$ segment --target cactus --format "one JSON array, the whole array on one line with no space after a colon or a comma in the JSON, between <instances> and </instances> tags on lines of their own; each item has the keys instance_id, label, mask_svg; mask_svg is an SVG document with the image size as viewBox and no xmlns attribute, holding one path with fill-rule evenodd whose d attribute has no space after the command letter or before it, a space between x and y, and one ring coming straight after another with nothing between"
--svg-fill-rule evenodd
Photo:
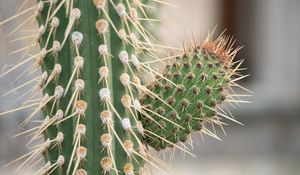
<instances>
[{"instance_id":1,"label":"cactus","mask_svg":"<svg viewBox=\"0 0 300 175\"><path fill-rule=\"evenodd\" d=\"M156 81L149 84L147 87L159 97L157 98L146 94L142 96L142 103L145 107L146 111L140 118L149 136L144 139L148 144L157 150L163 150L169 147L174 147L176 143L181 142L185 143L188 139L191 133L199 131L203 132L217 138L214 134L207 132L205 125L210 124L215 124L222 127L222 124L218 116L222 116L235 122L241 124L240 122L228 117L224 112L221 107L222 102L227 101L237 101L232 99L229 91L231 87L236 85L235 81L245 76L235 79L231 78L239 74L237 70L239 66L235 67L236 61L234 64L233 59L238 49L234 50L230 49L231 42L230 38L222 36L213 41L210 35L203 43L185 51L184 54L177 56L175 61L167 66L164 75L171 83L165 79L158 77ZM158 135L160 136L157 138L150 137ZM144 116L154 116L150 118Z\"/></svg>"},{"instance_id":2,"label":"cactus","mask_svg":"<svg viewBox=\"0 0 300 175\"><path fill-rule=\"evenodd\" d=\"M25 13L30 10L35 10L34 16L37 20L39 31L35 41L40 47L40 52L24 60L1 75L1 77L20 67L27 62L33 62L34 68L43 72L36 87L43 93L43 97L39 103L34 102L37 95L34 89L28 101L34 101L32 104L28 103L17 109L1 113L1 115L27 108L37 107L20 126L26 126L41 110L45 116L38 126L18 135L31 135L29 145L44 137L41 143L33 147L31 152L10 163L24 159L22 163L17 170L22 171L32 164L38 164L40 160L38 155L43 154L46 164L37 170L36 174L64 175L68 174L87 175L106 174L123 175L144 174L145 163L166 172L167 165L153 156L148 147L158 150L164 150L168 147L175 147L192 155L185 147L181 147L179 142L186 142L192 133L199 132L218 138L215 134L206 129L205 124L216 124L222 127L220 116L236 122L233 118L229 117L221 107L224 101L231 102L245 102L240 100L235 100L230 90L233 86L241 87L235 82L245 77L239 73L242 61L233 61L238 49L232 50L232 38L221 36L214 41L211 35L202 43L166 58L160 59L157 52L168 48L152 43L152 36L141 19L149 19L145 9L151 1L127 0L51 0L47 1L38 0L37 5L21 13ZM152 68L152 63L166 61L167 65L162 73ZM166 2L154 0L153 2L166 4Z\"/></svg>"}]
</instances>

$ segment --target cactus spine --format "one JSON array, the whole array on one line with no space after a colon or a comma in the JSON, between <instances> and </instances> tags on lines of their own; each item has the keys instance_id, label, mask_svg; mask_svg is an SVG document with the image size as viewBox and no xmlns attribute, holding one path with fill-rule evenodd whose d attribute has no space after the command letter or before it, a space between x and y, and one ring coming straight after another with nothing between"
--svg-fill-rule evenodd
<instances>
[{"instance_id":1,"label":"cactus spine","mask_svg":"<svg viewBox=\"0 0 300 175\"><path fill-rule=\"evenodd\" d=\"M29 107L37 107L21 125L26 126L41 109L45 117L39 126L20 134L30 134L32 138L29 144L44 135L44 142L34 147L31 153L17 160L25 159L23 164L16 170L21 170L33 163L39 163L37 155L42 153L46 161L45 165L35 173L40 174L63 175L67 174L78 175L112 174L117 175L142 175L145 163L166 172L166 164L151 155L149 147L159 150L164 150L168 147L175 147L193 156L185 147L181 147L178 143L187 141L192 133L197 132L204 133L217 138L217 136L205 128L206 124L216 124L222 127L221 116L232 120L221 107L221 102L244 102L235 99L230 94L231 87L238 86L235 82L245 77L239 74L241 62L233 62L234 57L238 49L233 50L231 39L221 36L215 40L209 35L206 41L167 59L171 62L162 73L152 68L151 64L165 60L158 57L156 51L162 51L163 46L151 44L151 34L140 19L148 19L145 9L151 1L129 0L38 0L34 13L39 25L37 40L41 50L38 54L32 56L2 74L4 76L27 62L33 61L36 69L44 71L36 89L43 91L43 98L38 104L34 103L18 109L1 113L2 115ZM37 94L33 88L33 95L28 101L34 100ZM154 80L147 80L145 73ZM167 3L163 1L152 1L160 3Z\"/></svg>"}]
</instances>

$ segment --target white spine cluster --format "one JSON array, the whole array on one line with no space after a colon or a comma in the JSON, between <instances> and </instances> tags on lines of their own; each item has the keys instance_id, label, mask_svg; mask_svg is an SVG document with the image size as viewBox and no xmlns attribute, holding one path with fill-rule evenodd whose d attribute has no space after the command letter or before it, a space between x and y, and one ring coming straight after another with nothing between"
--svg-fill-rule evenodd
<instances>
[{"instance_id":1,"label":"white spine cluster","mask_svg":"<svg viewBox=\"0 0 300 175\"><path fill-rule=\"evenodd\" d=\"M84 63L84 58L80 56L76 56L74 59L74 66L79 68L80 69L83 67Z\"/></svg>"},{"instance_id":2,"label":"white spine cluster","mask_svg":"<svg viewBox=\"0 0 300 175\"><path fill-rule=\"evenodd\" d=\"M130 36L130 38L134 46L138 46L139 45L139 41L137 37L134 33L131 33Z\"/></svg>"},{"instance_id":3,"label":"white spine cluster","mask_svg":"<svg viewBox=\"0 0 300 175\"><path fill-rule=\"evenodd\" d=\"M113 167L113 161L111 157L103 157L100 163L101 166L104 171L104 174L107 174L105 173L111 171L111 170Z\"/></svg>"},{"instance_id":4,"label":"white spine cluster","mask_svg":"<svg viewBox=\"0 0 300 175\"><path fill-rule=\"evenodd\" d=\"M108 30L108 24L107 20L103 19L99 19L96 23L96 28L98 32L98 33L103 34L105 34Z\"/></svg>"},{"instance_id":5,"label":"white spine cluster","mask_svg":"<svg viewBox=\"0 0 300 175\"><path fill-rule=\"evenodd\" d=\"M76 175L87 175L87 172L83 169L79 169L76 171Z\"/></svg>"},{"instance_id":6,"label":"white spine cluster","mask_svg":"<svg viewBox=\"0 0 300 175\"><path fill-rule=\"evenodd\" d=\"M142 85L141 84L141 81L139 77L135 76L132 78L132 82L138 86Z\"/></svg>"},{"instance_id":7,"label":"white spine cluster","mask_svg":"<svg viewBox=\"0 0 300 175\"><path fill-rule=\"evenodd\" d=\"M80 115L84 115L87 108L87 103L86 102L82 100L78 100L75 105L75 109L76 113Z\"/></svg>"},{"instance_id":8,"label":"white spine cluster","mask_svg":"<svg viewBox=\"0 0 300 175\"><path fill-rule=\"evenodd\" d=\"M81 12L80 9L76 8L74 8L73 10L72 8L71 14L71 18L75 20L79 20L81 16Z\"/></svg>"},{"instance_id":9,"label":"white spine cluster","mask_svg":"<svg viewBox=\"0 0 300 175\"><path fill-rule=\"evenodd\" d=\"M75 82L75 89L79 89L77 90L82 91L84 89L85 85L85 84L84 80L80 79L77 79Z\"/></svg>"},{"instance_id":10,"label":"white spine cluster","mask_svg":"<svg viewBox=\"0 0 300 175\"><path fill-rule=\"evenodd\" d=\"M64 90L65 89L61 86L56 86L55 89L54 95L55 99L60 99L62 97Z\"/></svg>"},{"instance_id":11,"label":"white spine cluster","mask_svg":"<svg viewBox=\"0 0 300 175\"><path fill-rule=\"evenodd\" d=\"M108 54L108 50L107 45L103 44L99 46L98 49L99 54L103 56L107 56Z\"/></svg>"},{"instance_id":12,"label":"white spine cluster","mask_svg":"<svg viewBox=\"0 0 300 175\"><path fill-rule=\"evenodd\" d=\"M130 77L127 73L123 73L122 75L121 73L120 80L123 86L128 87L130 84Z\"/></svg>"},{"instance_id":13,"label":"white spine cluster","mask_svg":"<svg viewBox=\"0 0 300 175\"><path fill-rule=\"evenodd\" d=\"M100 114L100 118L103 124L110 124L112 121L112 115L110 111L106 110L104 112L103 110Z\"/></svg>"},{"instance_id":14,"label":"white spine cluster","mask_svg":"<svg viewBox=\"0 0 300 175\"><path fill-rule=\"evenodd\" d=\"M62 132L58 132L56 138L55 139L57 144L61 144L63 142L64 138L64 134Z\"/></svg>"},{"instance_id":15,"label":"white spine cluster","mask_svg":"<svg viewBox=\"0 0 300 175\"><path fill-rule=\"evenodd\" d=\"M77 31L73 32L71 37L73 44L75 44L77 46L81 44L83 40L83 34L80 32Z\"/></svg>"},{"instance_id":16,"label":"white spine cluster","mask_svg":"<svg viewBox=\"0 0 300 175\"><path fill-rule=\"evenodd\" d=\"M123 144L126 150L126 151L129 155L133 153L134 149L133 148L134 145L132 141L130 140L125 140L125 142Z\"/></svg>"},{"instance_id":17,"label":"white spine cluster","mask_svg":"<svg viewBox=\"0 0 300 175\"><path fill-rule=\"evenodd\" d=\"M93 2L95 6L98 10L100 10L104 8L106 4L106 0L93 0Z\"/></svg>"},{"instance_id":18,"label":"white spine cluster","mask_svg":"<svg viewBox=\"0 0 300 175\"><path fill-rule=\"evenodd\" d=\"M132 7L130 9L130 16L133 22L137 23L138 21L138 13L136 9Z\"/></svg>"},{"instance_id":19,"label":"white spine cluster","mask_svg":"<svg viewBox=\"0 0 300 175\"><path fill-rule=\"evenodd\" d=\"M126 41L127 37L127 35L125 29L121 29L118 31L118 35L121 40Z\"/></svg>"},{"instance_id":20,"label":"white spine cluster","mask_svg":"<svg viewBox=\"0 0 300 175\"><path fill-rule=\"evenodd\" d=\"M142 109L142 107L140 103L136 98L133 103L135 109L139 111L143 110Z\"/></svg>"},{"instance_id":21,"label":"white spine cluster","mask_svg":"<svg viewBox=\"0 0 300 175\"><path fill-rule=\"evenodd\" d=\"M119 54L119 58L122 63L124 64L128 64L129 58L129 57L128 53L124 50L122 50Z\"/></svg>"},{"instance_id":22,"label":"white spine cluster","mask_svg":"<svg viewBox=\"0 0 300 175\"><path fill-rule=\"evenodd\" d=\"M43 1L39 1L39 3L37 5L37 9L40 13L43 9L44 7L44 5Z\"/></svg>"},{"instance_id":23,"label":"white spine cluster","mask_svg":"<svg viewBox=\"0 0 300 175\"><path fill-rule=\"evenodd\" d=\"M54 68L52 73L56 75L59 75L61 73L62 69L61 65L60 64L56 64L55 63Z\"/></svg>"},{"instance_id":24,"label":"white spine cluster","mask_svg":"<svg viewBox=\"0 0 300 175\"><path fill-rule=\"evenodd\" d=\"M42 48L39 54L40 58L40 59L44 59L46 56L47 52L45 48Z\"/></svg>"},{"instance_id":25,"label":"white spine cluster","mask_svg":"<svg viewBox=\"0 0 300 175\"><path fill-rule=\"evenodd\" d=\"M131 61L133 65L137 68L141 67L140 66L140 64L139 60L136 55L132 54L134 55L131 55Z\"/></svg>"},{"instance_id":26,"label":"white spine cluster","mask_svg":"<svg viewBox=\"0 0 300 175\"><path fill-rule=\"evenodd\" d=\"M144 135L144 129L141 121L139 121L136 123L136 127L138 131L141 135Z\"/></svg>"},{"instance_id":27,"label":"white spine cluster","mask_svg":"<svg viewBox=\"0 0 300 175\"><path fill-rule=\"evenodd\" d=\"M50 25L51 25L52 28L55 29L59 26L60 22L58 18L57 17L53 17Z\"/></svg>"},{"instance_id":28,"label":"white spine cluster","mask_svg":"<svg viewBox=\"0 0 300 175\"><path fill-rule=\"evenodd\" d=\"M59 167L60 167L64 164L65 160L64 156L60 155L57 160L57 162L56 162Z\"/></svg>"},{"instance_id":29,"label":"white spine cluster","mask_svg":"<svg viewBox=\"0 0 300 175\"><path fill-rule=\"evenodd\" d=\"M87 149L85 147L81 146L77 148L77 158L80 160L82 160L86 158L87 153Z\"/></svg>"},{"instance_id":30,"label":"white spine cluster","mask_svg":"<svg viewBox=\"0 0 300 175\"><path fill-rule=\"evenodd\" d=\"M44 71L41 76L41 82L45 82L47 80L48 76L48 75L47 71Z\"/></svg>"},{"instance_id":31,"label":"white spine cluster","mask_svg":"<svg viewBox=\"0 0 300 175\"><path fill-rule=\"evenodd\" d=\"M58 110L55 115L56 120L58 120L58 121L62 119L63 119L64 115L63 111L62 110Z\"/></svg>"},{"instance_id":32,"label":"white spine cluster","mask_svg":"<svg viewBox=\"0 0 300 175\"><path fill-rule=\"evenodd\" d=\"M121 3L116 6L116 10L118 14L121 18L123 18L127 16L126 9L124 4Z\"/></svg>"},{"instance_id":33,"label":"white spine cluster","mask_svg":"<svg viewBox=\"0 0 300 175\"><path fill-rule=\"evenodd\" d=\"M102 88L101 90L100 88L99 94L101 101L102 101L106 102L110 100L110 90L107 88Z\"/></svg>"},{"instance_id":34,"label":"white spine cluster","mask_svg":"<svg viewBox=\"0 0 300 175\"><path fill-rule=\"evenodd\" d=\"M76 133L81 136L87 135L86 134L86 126L83 124L79 124L76 129Z\"/></svg>"},{"instance_id":35,"label":"white spine cluster","mask_svg":"<svg viewBox=\"0 0 300 175\"><path fill-rule=\"evenodd\" d=\"M45 151L49 149L51 145L51 140L48 138L44 143L42 149L42 151Z\"/></svg>"},{"instance_id":36,"label":"white spine cluster","mask_svg":"<svg viewBox=\"0 0 300 175\"><path fill-rule=\"evenodd\" d=\"M123 118L122 121L122 126L125 131L129 131L131 128L131 123L129 118Z\"/></svg>"},{"instance_id":37,"label":"white spine cluster","mask_svg":"<svg viewBox=\"0 0 300 175\"><path fill-rule=\"evenodd\" d=\"M40 104L44 104L48 101L50 97L48 93L45 93L40 103Z\"/></svg>"},{"instance_id":38,"label":"white spine cluster","mask_svg":"<svg viewBox=\"0 0 300 175\"><path fill-rule=\"evenodd\" d=\"M38 33L39 31L39 36L40 36L44 35L46 30L44 25L41 25L39 28Z\"/></svg>"},{"instance_id":39,"label":"white spine cluster","mask_svg":"<svg viewBox=\"0 0 300 175\"><path fill-rule=\"evenodd\" d=\"M105 66L103 66L99 68L99 74L101 78L107 78L109 74L109 69Z\"/></svg>"},{"instance_id":40,"label":"white spine cluster","mask_svg":"<svg viewBox=\"0 0 300 175\"><path fill-rule=\"evenodd\" d=\"M54 42L53 40L53 44L52 49L53 53L58 53L61 49L61 45L59 41L55 40Z\"/></svg>"},{"instance_id":41,"label":"white spine cluster","mask_svg":"<svg viewBox=\"0 0 300 175\"><path fill-rule=\"evenodd\" d=\"M126 164L124 167L124 171L125 175L134 175L134 171L133 168L134 168L132 164L130 163Z\"/></svg>"},{"instance_id":42,"label":"white spine cluster","mask_svg":"<svg viewBox=\"0 0 300 175\"><path fill-rule=\"evenodd\" d=\"M103 147L108 148L106 147L111 147L112 142L112 138L110 134L103 134L100 139Z\"/></svg>"}]
</instances>

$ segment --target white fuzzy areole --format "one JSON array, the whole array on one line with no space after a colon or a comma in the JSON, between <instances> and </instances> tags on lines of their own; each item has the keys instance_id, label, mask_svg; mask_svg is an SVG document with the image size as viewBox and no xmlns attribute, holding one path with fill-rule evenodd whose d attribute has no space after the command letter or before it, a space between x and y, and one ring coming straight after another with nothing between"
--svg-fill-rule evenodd
<instances>
[{"instance_id":1,"label":"white fuzzy areole","mask_svg":"<svg viewBox=\"0 0 300 175\"><path fill-rule=\"evenodd\" d=\"M134 55L131 55L131 61L133 65L137 68L141 67L140 66L140 63L136 55L132 54Z\"/></svg>"},{"instance_id":2,"label":"white fuzzy areole","mask_svg":"<svg viewBox=\"0 0 300 175\"><path fill-rule=\"evenodd\" d=\"M103 44L101 45L99 45L98 50L99 54L103 56L107 56L108 54L108 50L107 45Z\"/></svg>"},{"instance_id":3,"label":"white fuzzy areole","mask_svg":"<svg viewBox=\"0 0 300 175\"><path fill-rule=\"evenodd\" d=\"M62 132L58 132L56 138L55 139L57 144L61 144L63 142L64 138L64 134Z\"/></svg>"},{"instance_id":4,"label":"white fuzzy areole","mask_svg":"<svg viewBox=\"0 0 300 175\"><path fill-rule=\"evenodd\" d=\"M81 160L86 158L87 153L87 149L85 147L81 146L77 148L77 157Z\"/></svg>"},{"instance_id":5,"label":"white fuzzy areole","mask_svg":"<svg viewBox=\"0 0 300 175\"><path fill-rule=\"evenodd\" d=\"M119 54L119 58L122 63L124 64L128 64L129 58L129 57L128 53L124 50L122 50Z\"/></svg>"},{"instance_id":6,"label":"white fuzzy areole","mask_svg":"<svg viewBox=\"0 0 300 175\"><path fill-rule=\"evenodd\" d=\"M78 45L80 45L82 43L83 39L83 34L81 32L77 31L76 31L74 32L73 32L71 37L73 44Z\"/></svg>"},{"instance_id":7,"label":"white fuzzy areole","mask_svg":"<svg viewBox=\"0 0 300 175\"><path fill-rule=\"evenodd\" d=\"M74 66L80 68L81 69L83 67L84 63L84 58L81 56L76 56L74 59Z\"/></svg>"},{"instance_id":8,"label":"white fuzzy areole","mask_svg":"<svg viewBox=\"0 0 300 175\"><path fill-rule=\"evenodd\" d=\"M122 85L126 87L130 85L130 76L126 73L122 73L120 77L120 82L121 80Z\"/></svg>"},{"instance_id":9,"label":"white fuzzy areole","mask_svg":"<svg viewBox=\"0 0 300 175\"><path fill-rule=\"evenodd\" d=\"M121 40L126 41L127 37L127 35L125 29L121 29L118 31L118 35Z\"/></svg>"},{"instance_id":10,"label":"white fuzzy areole","mask_svg":"<svg viewBox=\"0 0 300 175\"><path fill-rule=\"evenodd\" d=\"M58 53L61 49L61 45L59 41L55 40L54 42L53 40L53 46L52 47L53 53Z\"/></svg>"},{"instance_id":11,"label":"white fuzzy areole","mask_svg":"<svg viewBox=\"0 0 300 175\"><path fill-rule=\"evenodd\" d=\"M134 108L139 111L143 110L142 109L142 107L139 101L140 100L135 99L133 103Z\"/></svg>"},{"instance_id":12,"label":"white fuzzy areole","mask_svg":"<svg viewBox=\"0 0 300 175\"><path fill-rule=\"evenodd\" d=\"M99 68L99 74L101 78L107 78L109 74L109 69L105 66L103 66Z\"/></svg>"},{"instance_id":13,"label":"white fuzzy areole","mask_svg":"<svg viewBox=\"0 0 300 175\"><path fill-rule=\"evenodd\" d=\"M57 17L53 17L51 21L51 24L50 24L53 29L55 29L59 26L60 22L58 18Z\"/></svg>"},{"instance_id":14,"label":"white fuzzy areole","mask_svg":"<svg viewBox=\"0 0 300 175\"><path fill-rule=\"evenodd\" d=\"M63 118L64 114L62 110L57 110L56 115L55 113L55 117L57 120L61 120Z\"/></svg>"},{"instance_id":15,"label":"white fuzzy areole","mask_svg":"<svg viewBox=\"0 0 300 175\"><path fill-rule=\"evenodd\" d=\"M62 166L64 164L65 160L64 156L60 155L57 160L57 162L56 162L58 166Z\"/></svg>"},{"instance_id":16,"label":"white fuzzy areole","mask_svg":"<svg viewBox=\"0 0 300 175\"><path fill-rule=\"evenodd\" d=\"M64 92L64 88L61 86L56 86L55 89L54 96L56 99L60 99L62 96Z\"/></svg>"},{"instance_id":17,"label":"white fuzzy areole","mask_svg":"<svg viewBox=\"0 0 300 175\"><path fill-rule=\"evenodd\" d=\"M80 135L81 136L85 135L86 133L86 126L83 124L79 124L76 129L76 133Z\"/></svg>"},{"instance_id":18,"label":"white fuzzy areole","mask_svg":"<svg viewBox=\"0 0 300 175\"><path fill-rule=\"evenodd\" d=\"M123 118L122 121L122 125L123 129L127 131L131 129L131 123L129 118Z\"/></svg>"},{"instance_id":19,"label":"white fuzzy areole","mask_svg":"<svg viewBox=\"0 0 300 175\"><path fill-rule=\"evenodd\" d=\"M79 169L76 171L76 175L87 175L87 172L83 169Z\"/></svg>"},{"instance_id":20,"label":"white fuzzy areole","mask_svg":"<svg viewBox=\"0 0 300 175\"><path fill-rule=\"evenodd\" d=\"M40 13L43 9L44 7L44 5L43 1L39 1L39 3L37 5L37 9Z\"/></svg>"},{"instance_id":21,"label":"white fuzzy areole","mask_svg":"<svg viewBox=\"0 0 300 175\"><path fill-rule=\"evenodd\" d=\"M99 94L101 101L108 101L110 98L110 90L107 88L102 88L101 90L100 88Z\"/></svg>"},{"instance_id":22,"label":"white fuzzy areole","mask_svg":"<svg viewBox=\"0 0 300 175\"><path fill-rule=\"evenodd\" d=\"M85 83L83 79L77 79L75 82L75 89L79 89L77 90L82 91L84 89L85 85Z\"/></svg>"},{"instance_id":23,"label":"white fuzzy areole","mask_svg":"<svg viewBox=\"0 0 300 175\"><path fill-rule=\"evenodd\" d=\"M116 6L116 10L118 14L121 18L123 18L127 16L126 8L124 4L122 3L121 3Z\"/></svg>"},{"instance_id":24,"label":"white fuzzy areole","mask_svg":"<svg viewBox=\"0 0 300 175\"><path fill-rule=\"evenodd\" d=\"M71 12L71 17L75 20L76 20L80 19L81 15L81 12L79 8L73 8Z\"/></svg>"}]
</instances>

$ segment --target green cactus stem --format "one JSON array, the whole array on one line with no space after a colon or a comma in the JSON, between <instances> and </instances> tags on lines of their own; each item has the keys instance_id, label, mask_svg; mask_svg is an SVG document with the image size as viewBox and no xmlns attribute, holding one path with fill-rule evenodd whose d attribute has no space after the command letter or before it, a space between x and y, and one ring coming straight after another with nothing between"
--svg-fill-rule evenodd
<instances>
[{"instance_id":1,"label":"green cactus stem","mask_svg":"<svg viewBox=\"0 0 300 175\"><path fill-rule=\"evenodd\" d=\"M231 101L230 89L237 84L234 82L239 79L233 78L239 74L237 70L240 65L236 66L237 62L232 61L238 49L232 51L230 38L222 36L213 41L210 35L203 43L185 51L184 54L180 55L170 64L166 68L164 72L165 77L174 82L176 86L172 84L165 79L159 78L153 82L148 84L148 88L155 93L158 97L154 97L147 94L143 95L141 102L145 109L146 113L142 114L140 118L146 131L145 140L149 145L159 151L171 147L180 142L184 143L189 139L191 134L197 132L206 132L205 124L213 124L222 126L219 115L239 123L233 119L228 117L221 108L224 101ZM160 137L153 137L158 134ZM212 136L216 137L215 135L211 133ZM169 124L171 122L176 124ZM147 115L152 117L146 117Z\"/></svg>"},{"instance_id":2,"label":"green cactus stem","mask_svg":"<svg viewBox=\"0 0 300 175\"><path fill-rule=\"evenodd\" d=\"M48 25L50 30L41 37L42 49L51 50L53 54L46 54L42 68L50 74L44 91L50 94L59 94L52 103L46 103L45 115L53 116L59 109L64 112L64 119L57 122L57 127L48 127L46 137L53 140L58 132L64 133L66 139L60 147L46 151L51 155L45 158L53 164L60 154L65 157L65 163L59 168L54 170L52 174L72 174L82 172L89 174L138 174L140 168L144 164L139 155L133 151L138 149L143 144L139 141L140 136L131 125L136 126L135 113L128 104L135 96L127 84L127 79L135 73L130 71L129 56L134 53L134 45L129 45L134 40L128 41L128 35L134 36L133 30L143 30L134 17L136 10L129 1L125 2L118 0L111 1L96 0L92 1L69 1L66 7L58 7L63 1L44 3L45 7L40 16L40 24ZM59 74L55 75L53 79L49 79L55 70L51 68L57 63L62 67ZM60 94L58 87L63 87ZM59 48L56 52L55 43ZM54 16L49 18L49 12ZM58 10L56 14L54 10Z\"/></svg>"}]
</instances>

